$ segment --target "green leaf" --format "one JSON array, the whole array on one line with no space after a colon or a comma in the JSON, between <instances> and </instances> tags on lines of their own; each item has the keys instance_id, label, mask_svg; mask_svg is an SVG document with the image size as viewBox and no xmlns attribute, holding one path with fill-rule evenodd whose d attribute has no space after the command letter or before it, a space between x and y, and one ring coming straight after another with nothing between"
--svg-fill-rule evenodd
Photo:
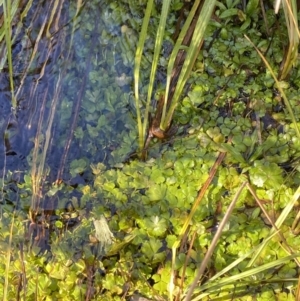
<instances>
[{"instance_id":1,"label":"green leaf","mask_svg":"<svg viewBox=\"0 0 300 301\"><path fill-rule=\"evenodd\" d=\"M160 274L161 275L155 275L151 278L155 281L154 288L158 290L162 293L165 293L167 290L169 285L170 279L171 271L169 267L165 267L161 269Z\"/></svg>"},{"instance_id":2,"label":"green leaf","mask_svg":"<svg viewBox=\"0 0 300 301\"><path fill-rule=\"evenodd\" d=\"M95 127L92 126L88 124L87 127L88 132L91 137L94 138L98 137L99 134L99 130Z\"/></svg>"},{"instance_id":3,"label":"green leaf","mask_svg":"<svg viewBox=\"0 0 300 301\"><path fill-rule=\"evenodd\" d=\"M71 170L70 171L70 172L73 178L74 177L78 174L83 173L87 167L87 163L85 159L81 159L77 160L73 160L70 165Z\"/></svg>"},{"instance_id":4,"label":"green leaf","mask_svg":"<svg viewBox=\"0 0 300 301\"><path fill-rule=\"evenodd\" d=\"M258 187L264 187L268 189L279 189L280 187L283 183L282 170L277 164L261 161L255 161L254 163L254 167L249 170L249 174L251 182Z\"/></svg>"},{"instance_id":5,"label":"green leaf","mask_svg":"<svg viewBox=\"0 0 300 301\"><path fill-rule=\"evenodd\" d=\"M176 241L177 239L178 238L174 235L169 235L166 237L167 247L171 249Z\"/></svg>"},{"instance_id":6,"label":"green leaf","mask_svg":"<svg viewBox=\"0 0 300 301\"><path fill-rule=\"evenodd\" d=\"M255 13L256 8L258 7L259 1L260 0L249 0L246 7L246 13L250 16L254 13Z\"/></svg>"},{"instance_id":7,"label":"green leaf","mask_svg":"<svg viewBox=\"0 0 300 301\"><path fill-rule=\"evenodd\" d=\"M97 127L98 129L102 129L100 128L107 126L107 120L105 115L101 115L98 120Z\"/></svg>"},{"instance_id":8,"label":"green leaf","mask_svg":"<svg viewBox=\"0 0 300 301\"><path fill-rule=\"evenodd\" d=\"M161 236L166 232L167 228L167 222L165 219L158 216L153 216L151 217L146 219L145 222L145 227L149 234L157 237Z\"/></svg>"},{"instance_id":9,"label":"green leaf","mask_svg":"<svg viewBox=\"0 0 300 301\"><path fill-rule=\"evenodd\" d=\"M158 201L163 200L166 194L166 187L160 184L161 185L155 184L152 184L146 194L150 201Z\"/></svg>"},{"instance_id":10,"label":"green leaf","mask_svg":"<svg viewBox=\"0 0 300 301\"><path fill-rule=\"evenodd\" d=\"M243 156L235 147L231 145L226 143L222 143L221 146L223 149L231 155L234 162L236 162L246 164L245 160Z\"/></svg>"},{"instance_id":11,"label":"green leaf","mask_svg":"<svg viewBox=\"0 0 300 301\"><path fill-rule=\"evenodd\" d=\"M62 227L64 226L62 221L58 220L56 221L55 222L55 227L56 227L60 229L64 228Z\"/></svg>"},{"instance_id":12,"label":"green leaf","mask_svg":"<svg viewBox=\"0 0 300 301\"><path fill-rule=\"evenodd\" d=\"M236 8L230 8L232 9L227 9L221 13L219 17L222 19L226 19L227 18L238 14L238 9Z\"/></svg>"},{"instance_id":13,"label":"green leaf","mask_svg":"<svg viewBox=\"0 0 300 301\"><path fill-rule=\"evenodd\" d=\"M248 16L245 21L241 27L240 30L243 31L248 28L251 23L251 20Z\"/></svg>"},{"instance_id":14,"label":"green leaf","mask_svg":"<svg viewBox=\"0 0 300 301\"><path fill-rule=\"evenodd\" d=\"M144 254L150 259L153 259L158 252L159 250L162 246L162 242L160 240L150 237L149 241L146 241L143 245L141 249Z\"/></svg>"},{"instance_id":15,"label":"green leaf","mask_svg":"<svg viewBox=\"0 0 300 301\"><path fill-rule=\"evenodd\" d=\"M130 234L126 236L119 242L114 242L110 248L106 255L109 256L115 255L117 254L127 245L134 239L136 235L134 234Z\"/></svg>"},{"instance_id":16,"label":"green leaf","mask_svg":"<svg viewBox=\"0 0 300 301\"><path fill-rule=\"evenodd\" d=\"M57 262L51 262L46 265L46 270L49 274L49 276L53 278L62 280L65 279L66 275L67 275L68 271L69 268L62 264Z\"/></svg>"},{"instance_id":17,"label":"green leaf","mask_svg":"<svg viewBox=\"0 0 300 301\"><path fill-rule=\"evenodd\" d=\"M203 95L206 91L204 90L206 90L204 86L198 86L200 85L196 86L195 86L193 90L188 93L188 95L191 101L195 106L199 105L205 101L205 97L203 97Z\"/></svg>"},{"instance_id":18,"label":"green leaf","mask_svg":"<svg viewBox=\"0 0 300 301\"><path fill-rule=\"evenodd\" d=\"M158 184L165 182L165 178L162 173L162 170L157 168L153 168L151 175L151 180Z\"/></svg>"},{"instance_id":19,"label":"green leaf","mask_svg":"<svg viewBox=\"0 0 300 301\"><path fill-rule=\"evenodd\" d=\"M55 185L52 185L51 189L48 190L47 195L48 196L52 197L53 196L59 191L61 190L63 186L62 185L58 185L54 184Z\"/></svg>"}]
</instances>

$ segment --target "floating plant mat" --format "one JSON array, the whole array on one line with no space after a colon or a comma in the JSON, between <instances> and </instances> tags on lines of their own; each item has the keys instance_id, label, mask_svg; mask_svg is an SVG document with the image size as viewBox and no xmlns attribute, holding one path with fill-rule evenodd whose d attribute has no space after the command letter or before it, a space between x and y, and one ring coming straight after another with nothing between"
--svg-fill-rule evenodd
<instances>
[{"instance_id":1,"label":"floating plant mat","mask_svg":"<svg viewBox=\"0 0 300 301\"><path fill-rule=\"evenodd\" d=\"M244 181L248 181L269 215L275 220L287 208L292 208L300 180L299 164L300 144L270 73L265 69L258 55L244 38L246 32L261 49L268 49L269 37L260 34L264 27L257 2L249 1L252 5L242 14L233 1L226 1L227 8L219 2L215 18L209 26L205 40L188 84L190 88L175 112L175 122L182 126L173 140L149 148L148 160L144 162L134 159L124 162L137 145L136 125L130 96L134 53L145 1L93 1L70 3L66 1L34 1L29 11L23 16L22 27L17 31L18 20L25 9L21 4L13 22L13 32L16 36L13 46L15 87L17 102L16 112L11 112L7 67L3 65L1 76L1 147L6 156L0 163L5 176L1 187L0 258L1 298L6 287L7 300L53 300L130 300L135 295L148 300L167 300L170 286L172 248L177 241L200 190L205 184L220 153L226 152L188 226L190 231L178 249L174 267L174 295L185 292L194 279L196 269L203 260L226 209ZM207 269L207 282L199 284L197 294L206 298L264 297L268 300L293 297L298 275L298 263L287 255L281 244L284 240L270 231L272 224L258 206L249 190L244 188ZM295 253L299 251L298 224L292 209L281 228L284 238ZM289 82L282 82L299 120L299 70L294 68ZM155 32L151 33L145 47L142 76L141 94L146 95L147 84L144 79L151 63ZM282 37L275 32L269 60L275 56L274 69L282 57ZM236 281L228 280L263 264L273 264L271 268ZM161 57L159 89L164 84L165 56ZM170 34L175 31L176 14L171 14L167 26ZM260 244L268 240L262 253L256 252ZM269 22L277 18L269 11ZM159 18L157 14L151 21L157 25ZM174 1L174 6L180 6L179 1ZM253 251L257 260L252 261ZM230 137L231 145L226 143Z\"/></svg>"},{"instance_id":2,"label":"floating plant mat","mask_svg":"<svg viewBox=\"0 0 300 301\"><path fill-rule=\"evenodd\" d=\"M121 12L114 10L115 6L103 1L65 1L32 1L20 3L15 2L12 11L12 45L14 92L17 106L13 105L5 54L1 58L0 115L0 134L1 154L0 158L2 210L12 213L13 210L18 210L18 215L25 227L23 232L21 224L16 223L20 228L14 237L15 241L25 242L25 250L39 255L51 250L55 251L50 242L52 233L60 242L65 229L80 226L74 233L79 233L78 240L73 240L71 246L74 252L85 244L88 250L93 249L88 240L84 240L92 229L92 223L88 216L91 205L87 204L88 198L81 198L83 192L72 188L93 182L92 172L97 173L97 168L92 169L93 163L103 162L112 166L124 161L135 148L136 134L135 123L130 105L130 87L132 79L131 73L134 55L135 32L125 25L125 21L131 18L131 14L121 16ZM0 46L1 53L6 54L7 50L4 38ZM101 215L94 211L93 216L97 222ZM6 227L11 220L11 216L3 221ZM58 278L58 274L53 273L51 277ZM63 243L68 244L68 236ZM114 249L120 248L118 243ZM125 243L121 240L121 247Z\"/></svg>"}]
</instances>

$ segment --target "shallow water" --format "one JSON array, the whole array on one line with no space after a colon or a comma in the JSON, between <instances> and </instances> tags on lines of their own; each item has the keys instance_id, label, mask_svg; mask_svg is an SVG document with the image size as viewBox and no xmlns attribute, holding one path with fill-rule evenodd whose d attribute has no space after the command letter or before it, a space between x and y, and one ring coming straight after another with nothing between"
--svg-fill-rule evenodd
<instances>
[{"instance_id":1,"label":"shallow water","mask_svg":"<svg viewBox=\"0 0 300 301\"><path fill-rule=\"evenodd\" d=\"M115 153L123 138L131 130L135 128L129 103L132 77L132 61L125 60L120 44L125 42L121 32L121 23L114 22L111 8L98 1L93 1L84 5L77 17L73 19L76 9L75 5L63 0L56 9L53 22L48 26L52 11L51 2L35 1L24 20L21 30L14 26L13 33L17 35L12 47L15 91L17 102L17 110L12 110L8 70L5 65L1 73L0 100L0 128L1 132L0 139L1 155L0 168L4 174L8 171L18 172L21 181L23 175L35 165L44 164L49 171L48 180L52 182L60 178L66 181L76 177L75 182L88 181L84 174L91 163L103 162L107 164L114 164L122 161L134 148L134 143L129 142L123 152ZM87 162L79 171L82 180L70 173L70 162L82 158ZM132 141L136 137L129 137ZM17 14L16 19L21 18Z\"/></svg>"}]
</instances>

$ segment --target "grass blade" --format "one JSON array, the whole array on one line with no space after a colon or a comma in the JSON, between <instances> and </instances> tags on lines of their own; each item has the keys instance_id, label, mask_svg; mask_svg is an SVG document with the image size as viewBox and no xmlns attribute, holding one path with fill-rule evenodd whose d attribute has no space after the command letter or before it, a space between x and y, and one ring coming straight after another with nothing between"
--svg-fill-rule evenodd
<instances>
[{"instance_id":1,"label":"grass blade","mask_svg":"<svg viewBox=\"0 0 300 301\"><path fill-rule=\"evenodd\" d=\"M176 86L172 101L165 118L161 122L161 129L164 130L169 127L172 120L173 114L176 107L181 96L184 87L188 79L199 51L199 46L201 45L201 41L203 40L206 28L210 20L216 1L212 0L208 1L206 0L204 3L200 13L198 19L191 42L188 48L185 60L178 80L178 84Z\"/></svg>"},{"instance_id":2,"label":"grass blade","mask_svg":"<svg viewBox=\"0 0 300 301\"><path fill-rule=\"evenodd\" d=\"M148 89L147 100L143 129L143 133L145 133L147 125L148 125L148 113L150 109L150 106L154 84L155 76L159 59L160 54L163 40L164 36L166 22L170 5L171 4L171 0L164 0L163 3L160 21L157 33L155 45L153 60L150 77Z\"/></svg>"},{"instance_id":3,"label":"grass blade","mask_svg":"<svg viewBox=\"0 0 300 301\"><path fill-rule=\"evenodd\" d=\"M167 78L164 103L161 120L163 121L165 118L167 106L167 102L169 95L170 87L174 65L178 53L182 47L182 43L187 32L193 19L201 0L196 0L189 14L179 35L176 41L173 51L172 51L168 65L167 72ZM162 123L161 126L162 128Z\"/></svg>"},{"instance_id":4,"label":"grass blade","mask_svg":"<svg viewBox=\"0 0 300 301\"><path fill-rule=\"evenodd\" d=\"M9 71L10 88L11 92L12 102L12 108L15 109L17 105L15 96L14 91L13 75L12 56L12 43L11 18L11 14L12 10L11 5L11 1L9 0L3 0L4 24L5 38L7 50L7 59Z\"/></svg>"},{"instance_id":5,"label":"grass blade","mask_svg":"<svg viewBox=\"0 0 300 301\"><path fill-rule=\"evenodd\" d=\"M297 18L297 5L295 0L291 1L283 1L282 4L284 12L289 39L289 45L285 55L279 77L281 79L285 79L287 76L293 65L297 61L298 57L299 34Z\"/></svg>"},{"instance_id":6,"label":"grass blade","mask_svg":"<svg viewBox=\"0 0 300 301\"><path fill-rule=\"evenodd\" d=\"M205 293L198 295L195 299L194 297L193 301L203 300L202 299L210 293L211 293L215 292L223 288L224 286L232 284L232 285L236 284L237 281L242 280L247 277L250 277L255 275L261 272L263 272L269 269L277 267L285 264L291 260L295 258L300 256L300 253L298 253L278 259L263 265L246 271L230 277L227 277L223 279L219 279L216 283L212 284L211 282L209 286L207 286L207 290ZM252 282L251 279L250 282Z\"/></svg>"},{"instance_id":7,"label":"grass blade","mask_svg":"<svg viewBox=\"0 0 300 301\"><path fill-rule=\"evenodd\" d=\"M272 228L270 231L269 236L273 236L273 235L276 231L276 228L279 229L282 225L283 223L286 219L289 214L293 209L295 204L300 197L300 185L290 201L285 207L276 221L275 224L276 227L277 228L273 227ZM252 266L258 257L261 252L265 247L268 241L269 241L267 237L266 240L261 246L257 251L250 262L249 262L248 266Z\"/></svg>"},{"instance_id":8,"label":"grass blade","mask_svg":"<svg viewBox=\"0 0 300 301\"><path fill-rule=\"evenodd\" d=\"M300 140L300 133L299 128L297 123L291 106L280 84L280 83L275 75L273 70L268 62L264 56L259 50L252 42L246 34L245 37L255 49L263 61L270 72L282 97L287 108L293 123L296 131L297 136Z\"/></svg>"},{"instance_id":9,"label":"grass blade","mask_svg":"<svg viewBox=\"0 0 300 301\"><path fill-rule=\"evenodd\" d=\"M140 152L143 149L145 137L145 132L143 129L142 119L140 110L139 87L139 80L140 70L142 55L146 38L147 36L147 31L153 5L153 0L149 0L147 3L145 14L143 21L138 43L136 52L135 56L134 73L134 87L135 101L137 117L138 128L139 138L139 148Z\"/></svg>"},{"instance_id":10,"label":"grass blade","mask_svg":"<svg viewBox=\"0 0 300 301\"><path fill-rule=\"evenodd\" d=\"M188 291L185 301L190 301L192 297L193 292L197 285L204 272L209 260L210 260L213 253L225 226L230 217L232 212L241 193L245 186L246 186L247 182L245 181L236 193L234 198L227 210L225 215L221 222L215 235L209 247L201 264L199 268L196 276L191 286Z\"/></svg>"}]
</instances>

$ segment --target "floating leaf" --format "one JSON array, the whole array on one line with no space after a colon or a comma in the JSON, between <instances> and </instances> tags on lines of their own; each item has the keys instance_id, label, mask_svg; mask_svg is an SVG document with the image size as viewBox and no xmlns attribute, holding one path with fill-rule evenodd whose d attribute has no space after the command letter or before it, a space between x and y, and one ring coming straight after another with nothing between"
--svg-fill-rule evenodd
<instances>
[{"instance_id":1,"label":"floating leaf","mask_svg":"<svg viewBox=\"0 0 300 301\"><path fill-rule=\"evenodd\" d=\"M249 170L249 174L251 182L255 185L259 187L264 187L268 189L279 189L280 187L283 183L282 170L277 164L261 161L255 161L254 163L254 167Z\"/></svg>"},{"instance_id":2,"label":"floating leaf","mask_svg":"<svg viewBox=\"0 0 300 301\"><path fill-rule=\"evenodd\" d=\"M87 167L87 163L85 159L81 159L77 160L73 160L70 165L70 172L72 176L73 177L74 177L78 174L83 173Z\"/></svg>"},{"instance_id":3,"label":"floating leaf","mask_svg":"<svg viewBox=\"0 0 300 301\"><path fill-rule=\"evenodd\" d=\"M150 259L152 259L155 257L159 250L162 246L162 242L160 240L150 237L149 241L146 241L143 245L141 249L144 254Z\"/></svg>"},{"instance_id":4,"label":"floating leaf","mask_svg":"<svg viewBox=\"0 0 300 301\"><path fill-rule=\"evenodd\" d=\"M151 181L152 179L155 183L159 184L165 182L165 177L164 177L161 169L155 168L152 170L151 177Z\"/></svg>"},{"instance_id":5,"label":"floating leaf","mask_svg":"<svg viewBox=\"0 0 300 301\"><path fill-rule=\"evenodd\" d=\"M146 194L150 201L156 201L163 200L166 194L166 187L162 185L154 184L150 186L149 189Z\"/></svg>"},{"instance_id":6,"label":"floating leaf","mask_svg":"<svg viewBox=\"0 0 300 301\"><path fill-rule=\"evenodd\" d=\"M60 263L56 262L51 262L47 264L45 269L46 269L47 273L48 271L49 276L53 278L62 280L65 279L66 276L68 271L68 267Z\"/></svg>"},{"instance_id":7,"label":"floating leaf","mask_svg":"<svg viewBox=\"0 0 300 301\"><path fill-rule=\"evenodd\" d=\"M145 229L147 230L149 234L157 237L161 236L166 232L167 228L167 223L166 219L162 218L158 216L153 216L151 217L146 219L144 223Z\"/></svg>"}]
</instances>

